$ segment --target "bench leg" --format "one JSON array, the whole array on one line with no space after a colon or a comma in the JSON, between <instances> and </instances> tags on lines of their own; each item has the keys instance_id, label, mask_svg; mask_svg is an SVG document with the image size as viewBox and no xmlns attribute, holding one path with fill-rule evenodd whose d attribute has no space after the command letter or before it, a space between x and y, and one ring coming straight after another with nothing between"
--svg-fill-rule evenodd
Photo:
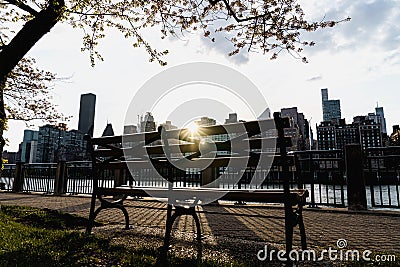
<instances>
[{"instance_id":1,"label":"bench leg","mask_svg":"<svg viewBox=\"0 0 400 267\"><path fill-rule=\"evenodd\" d=\"M167 255L170 244L170 239L173 225L176 218L182 215L190 215L194 218L196 226L196 230L197 250L198 254L197 255L197 265L201 267L202 261L202 255L201 232L201 227L199 218L196 212L195 207L186 208L180 207L175 207L174 212L172 205L168 204L167 211L167 217L165 235L164 240L164 244L161 250L160 258L161 262L159 262L161 266L168 266Z\"/></svg>"},{"instance_id":2,"label":"bench leg","mask_svg":"<svg viewBox=\"0 0 400 267\"><path fill-rule=\"evenodd\" d=\"M164 240L164 248L170 247L169 246L169 241L172 229L173 224L176 218L182 215L191 215L193 218L195 222L196 226L196 238L197 240L201 240L201 228L200 221L196 212L195 207L186 208L180 207L176 207L174 212L172 215L172 205L168 205L167 211L167 215L166 230ZM168 246L165 245L168 244Z\"/></svg>"},{"instance_id":3,"label":"bench leg","mask_svg":"<svg viewBox=\"0 0 400 267\"><path fill-rule=\"evenodd\" d=\"M202 252L201 233L201 227L199 218L196 212L195 207L193 207L192 214L193 217L195 221L197 234L196 236L197 242L197 265L200 266L202 265Z\"/></svg>"},{"instance_id":4,"label":"bench leg","mask_svg":"<svg viewBox=\"0 0 400 267\"><path fill-rule=\"evenodd\" d=\"M287 266L291 266L292 263L289 257L290 252L292 251L293 239L293 230L294 226L293 219L293 211L291 207L285 207L285 232L286 250Z\"/></svg>"},{"instance_id":5,"label":"bench leg","mask_svg":"<svg viewBox=\"0 0 400 267\"><path fill-rule=\"evenodd\" d=\"M100 196L98 196L98 200L99 199L101 204L99 208L97 208L94 212L95 206L96 197L95 194L92 198L91 206L90 210L89 221L86 231L87 233L91 233L92 229L93 228L95 219L100 212L104 209L111 208L115 208L120 210L123 212L125 220L125 229L130 229L129 220L129 215L126 209L123 205L123 202L126 198L126 196L117 201L113 202L108 201L104 199Z\"/></svg>"},{"instance_id":6,"label":"bench leg","mask_svg":"<svg viewBox=\"0 0 400 267\"><path fill-rule=\"evenodd\" d=\"M165 229L164 243L162 247L161 248L160 260L161 260L160 266L168 266L167 254L169 249L170 244L170 240L173 224L175 220L178 216L178 215L175 211L173 215L172 212L172 205L168 204L167 211L166 230Z\"/></svg>"},{"instance_id":7,"label":"bench leg","mask_svg":"<svg viewBox=\"0 0 400 267\"><path fill-rule=\"evenodd\" d=\"M88 224L86 229L86 233L90 234L92 230L94 223L95 217L96 217L95 213L95 209L96 195L94 194L92 194L90 209Z\"/></svg>"},{"instance_id":8,"label":"bench leg","mask_svg":"<svg viewBox=\"0 0 400 267\"><path fill-rule=\"evenodd\" d=\"M195 208L193 208L193 212L192 215L195 221L197 234L197 240L201 242L201 227L199 218L195 210Z\"/></svg>"},{"instance_id":9,"label":"bench leg","mask_svg":"<svg viewBox=\"0 0 400 267\"><path fill-rule=\"evenodd\" d=\"M130 225L129 219L129 215L126 209L124 208L126 207L121 207L123 208L122 210L124 214L125 218L126 226L125 224L125 229L129 229L131 228Z\"/></svg>"},{"instance_id":10,"label":"bench leg","mask_svg":"<svg viewBox=\"0 0 400 267\"><path fill-rule=\"evenodd\" d=\"M304 221L303 223L302 208L304 207L300 206L299 205L298 212L298 223L300 232L301 240L301 245L303 250L306 250L307 248L306 234L305 230Z\"/></svg>"},{"instance_id":11,"label":"bench leg","mask_svg":"<svg viewBox=\"0 0 400 267\"><path fill-rule=\"evenodd\" d=\"M165 232L163 249L166 251L169 249L169 245L170 237L172 229L173 224L172 215L172 205L168 204L167 211L166 229Z\"/></svg>"},{"instance_id":12,"label":"bench leg","mask_svg":"<svg viewBox=\"0 0 400 267\"><path fill-rule=\"evenodd\" d=\"M286 248L286 256L288 260L287 262L287 266L292 266L292 263L289 258L289 253L291 252L293 245L293 233L294 227L299 226L300 235L301 239L301 246L303 250L307 249L306 235L305 228L302 215L303 207L302 205L299 205L297 209L292 209L290 206L290 209L285 206L285 226Z\"/></svg>"},{"instance_id":13,"label":"bench leg","mask_svg":"<svg viewBox=\"0 0 400 267\"><path fill-rule=\"evenodd\" d=\"M122 211L124 215L125 221L125 229L130 229L129 220L129 215L126 209L123 205L118 204L112 207L108 207L111 208L116 208Z\"/></svg>"}]
</instances>

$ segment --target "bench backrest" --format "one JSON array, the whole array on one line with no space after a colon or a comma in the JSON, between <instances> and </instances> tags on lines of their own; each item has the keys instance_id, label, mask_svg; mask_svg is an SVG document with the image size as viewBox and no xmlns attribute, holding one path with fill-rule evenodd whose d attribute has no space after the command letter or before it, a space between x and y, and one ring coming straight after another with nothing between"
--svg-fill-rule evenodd
<instances>
[{"instance_id":1,"label":"bench backrest","mask_svg":"<svg viewBox=\"0 0 400 267\"><path fill-rule=\"evenodd\" d=\"M265 178L271 166L286 166L293 165L293 161L286 153L286 147L292 146L290 137L283 137L283 129L289 127L289 118L280 118L279 114L274 114L274 119L235 123L222 125L204 126L199 127L196 132L192 132L188 129L180 129L166 130L160 127L157 131L151 132L94 138L87 137L94 171L94 187L114 187L126 184L138 186L165 187L171 186L178 187L188 187L235 188L239 181L247 179L249 184L255 187L259 186Z\"/></svg>"}]
</instances>

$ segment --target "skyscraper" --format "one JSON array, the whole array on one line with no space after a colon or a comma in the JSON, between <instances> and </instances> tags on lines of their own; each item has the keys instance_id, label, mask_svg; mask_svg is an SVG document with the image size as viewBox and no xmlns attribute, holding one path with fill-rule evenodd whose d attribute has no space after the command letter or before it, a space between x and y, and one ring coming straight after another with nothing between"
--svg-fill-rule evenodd
<instances>
[{"instance_id":1,"label":"skyscraper","mask_svg":"<svg viewBox=\"0 0 400 267\"><path fill-rule=\"evenodd\" d=\"M322 89L321 90L322 102L323 104L323 102L328 100L328 89L326 88Z\"/></svg>"},{"instance_id":2,"label":"skyscraper","mask_svg":"<svg viewBox=\"0 0 400 267\"><path fill-rule=\"evenodd\" d=\"M87 145L84 139L84 134L79 131L75 130L68 131L65 124L60 124L56 126L47 124L49 125L39 126L38 139L36 143L35 151L31 146L31 162L45 163L52 162L57 162L60 160L72 161L85 159Z\"/></svg>"},{"instance_id":3,"label":"skyscraper","mask_svg":"<svg viewBox=\"0 0 400 267\"><path fill-rule=\"evenodd\" d=\"M95 110L96 99L96 95L92 94L93 93L89 93L87 94L83 94L81 95L80 104L79 116L78 129L81 133L88 134L93 137L94 124Z\"/></svg>"},{"instance_id":4,"label":"skyscraper","mask_svg":"<svg viewBox=\"0 0 400 267\"><path fill-rule=\"evenodd\" d=\"M382 133L387 134L386 124L386 120L384 116L384 114L383 107L378 107L378 105L375 109L375 113L378 118L378 123L382 124L381 125L381 129Z\"/></svg>"},{"instance_id":5,"label":"skyscraper","mask_svg":"<svg viewBox=\"0 0 400 267\"><path fill-rule=\"evenodd\" d=\"M140 132L147 132L156 131L156 124L154 120L154 118L151 112L146 112L146 114L140 118L140 125L139 123L140 128Z\"/></svg>"},{"instance_id":6,"label":"skyscraper","mask_svg":"<svg viewBox=\"0 0 400 267\"><path fill-rule=\"evenodd\" d=\"M35 153L34 153L38 139L38 131L31 130L26 129L24 132L23 142L21 144L21 161L26 163L30 163L35 162ZM33 155L33 157L30 156Z\"/></svg>"},{"instance_id":7,"label":"skyscraper","mask_svg":"<svg viewBox=\"0 0 400 267\"><path fill-rule=\"evenodd\" d=\"M297 107L293 107L289 108L281 108L281 117L288 117L290 120L290 128L285 128L285 135L292 137L292 147L288 148L291 151L295 151L304 150L309 148L309 127L307 122L303 113L299 113Z\"/></svg>"},{"instance_id":8,"label":"skyscraper","mask_svg":"<svg viewBox=\"0 0 400 267\"><path fill-rule=\"evenodd\" d=\"M322 101L323 117L323 121L331 121L338 124L341 118L341 115L340 100L329 100L328 97L328 90L329 89L325 88L321 90Z\"/></svg>"}]
</instances>

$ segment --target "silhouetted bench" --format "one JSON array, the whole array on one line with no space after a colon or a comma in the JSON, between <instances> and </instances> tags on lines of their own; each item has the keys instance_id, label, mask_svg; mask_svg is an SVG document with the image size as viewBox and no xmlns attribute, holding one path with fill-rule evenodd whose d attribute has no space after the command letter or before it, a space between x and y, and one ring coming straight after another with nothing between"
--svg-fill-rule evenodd
<instances>
[{"instance_id":1,"label":"silhouetted bench","mask_svg":"<svg viewBox=\"0 0 400 267\"><path fill-rule=\"evenodd\" d=\"M206 204L217 200L264 203L283 203L285 208L285 221L286 251L292 251L293 228L299 225L302 249L306 249L306 235L302 215L302 210L309 192L304 189L290 189L289 179L289 167L294 165L293 158L287 155L286 148L291 146L291 138L284 136L284 128L289 128L289 118L281 118L277 112L273 119L221 125L199 127L194 134L187 129L166 130L159 127L159 131L118 136L94 138L86 137L92 158L93 180L93 191L87 232L91 232L96 217L101 210L108 208L121 209L125 217L126 228L129 229L129 215L123 204L127 197L151 197L168 201L164 249L168 249L172 227L175 219L181 215L192 215L196 224L197 238L201 243L201 233L200 222L195 209L197 205ZM263 182L271 165L279 168L283 189L260 189ZM95 209L96 198L100 200L100 207Z\"/></svg>"}]
</instances>

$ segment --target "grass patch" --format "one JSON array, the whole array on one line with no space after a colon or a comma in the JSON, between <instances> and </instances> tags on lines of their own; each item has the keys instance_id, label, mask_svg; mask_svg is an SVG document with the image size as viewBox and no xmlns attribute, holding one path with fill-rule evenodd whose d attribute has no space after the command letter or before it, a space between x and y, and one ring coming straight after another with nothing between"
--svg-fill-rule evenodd
<instances>
[{"instance_id":1,"label":"grass patch","mask_svg":"<svg viewBox=\"0 0 400 267\"><path fill-rule=\"evenodd\" d=\"M130 259L124 256L128 254L122 246L111 246L109 240L102 239L92 235L87 235L81 232L70 229L80 229L85 226L86 220L76 216L60 213L53 211L26 207L2 206L0 212L0 266L71 266L123 266L129 264ZM148 257L141 257L135 258L137 264L144 266L151 266L156 258L156 251L143 253L138 250L137 255L144 254L148 254Z\"/></svg>"},{"instance_id":2,"label":"grass patch","mask_svg":"<svg viewBox=\"0 0 400 267\"><path fill-rule=\"evenodd\" d=\"M159 264L158 257L159 253L157 248L141 247L133 247L112 244L110 239L102 238L95 235L89 235L77 230L86 227L86 219L76 216L45 209L13 206L1 206L0 211L0 266L155 266ZM181 258L172 255L169 259L169 266L196 266L196 258ZM202 266L221 266L218 261L205 261ZM238 263L233 263L228 266L240 266Z\"/></svg>"},{"instance_id":3,"label":"grass patch","mask_svg":"<svg viewBox=\"0 0 400 267\"><path fill-rule=\"evenodd\" d=\"M85 218L70 214L48 209L40 209L28 207L18 206L1 206L1 210L3 214L7 215L15 219L15 221L26 225L33 226L38 228L63 230L64 229L83 229L86 227L88 220ZM101 224L96 222L96 226L100 226Z\"/></svg>"}]
</instances>

